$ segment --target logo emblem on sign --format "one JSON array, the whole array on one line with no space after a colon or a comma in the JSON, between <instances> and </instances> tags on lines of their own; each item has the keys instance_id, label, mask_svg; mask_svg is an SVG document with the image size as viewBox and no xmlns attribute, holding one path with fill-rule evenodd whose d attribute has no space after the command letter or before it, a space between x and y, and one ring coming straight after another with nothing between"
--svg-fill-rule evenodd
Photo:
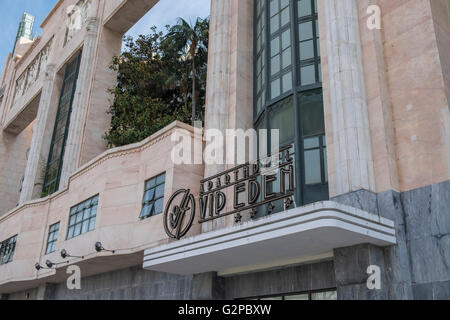
<instances>
[{"instance_id":1,"label":"logo emblem on sign","mask_svg":"<svg viewBox=\"0 0 450 320\"><path fill-rule=\"evenodd\" d=\"M241 213L245 211L251 212L251 218L255 218L258 207L265 206L268 214L273 213L276 208L275 204L283 205L285 211L291 207L294 202L295 191L294 160L292 156L293 146L290 145L267 157L260 159L255 163L248 163L215 175L200 182L199 204L200 212L200 224L229 216L234 214L236 224L242 221ZM196 211L196 201L189 189L182 189L173 194L169 200L164 213L164 227L167 234L170 238L179 240L187 234L192 226ZM227 207L227 197L226 192L233 194L232 206ZM273 192L275 188L280 192Z\"/></svg>"},{"instance_id":2,"label":"logo emblem on sign","mask_svg":"<svg viewBox=\"0 0 450 320\"><path fill-rule=\"evenodd\" d=\"M194 219L196 210L195 205L195 200L194 196L190 193L190 189L182 189L173 194L169 200L164 213L164 225L166 233L171 238L179 240L186 235L192 226Z\"/></svg>"}]
</instances>

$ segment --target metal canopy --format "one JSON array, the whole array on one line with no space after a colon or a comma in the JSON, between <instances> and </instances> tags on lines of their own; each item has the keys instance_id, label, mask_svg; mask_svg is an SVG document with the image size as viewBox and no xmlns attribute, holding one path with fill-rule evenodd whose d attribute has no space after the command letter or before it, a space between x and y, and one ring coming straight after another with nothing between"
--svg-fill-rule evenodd
<instances>
[{"instance_id":1,"label":"metal canopy","mask_svg":"<svg viewBox=\"0 0 450 320\"><path fill-rule=\"evenodd\" d=\"M368 243L383 247L392 245L396 243L394 222L352 207L345 206L331 201L326 201L294 209L224 229L202 234L186 239L146 250L144 256L144 268L150 270L184 275L211 272L222 272L233 269L273 263L289 260L321 255L332 252L334 248L346 247L364 243Z\"/></svg>"}]
</instances>

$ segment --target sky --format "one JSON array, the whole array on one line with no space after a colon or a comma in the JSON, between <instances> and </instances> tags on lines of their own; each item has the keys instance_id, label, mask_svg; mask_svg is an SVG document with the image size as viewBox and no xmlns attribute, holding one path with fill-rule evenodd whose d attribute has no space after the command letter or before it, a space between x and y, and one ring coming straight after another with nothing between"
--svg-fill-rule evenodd
<instances>
[{"instance_id":1,"label":"sky","mask_svg":"<svg viewBox=\"0 0 450 320\"><path fill-rule=\"evenodd\" d=\"M35 16L34 33L37 37L41 32L40 25L50 11L57 2L57 0L0 0L0 64L2 67L8 53L12 51L19 23L23 12L25 11ZM189 21L195 22L196 17L205 18L209 16L210 6L210 0L160 0L158 4L149 11L127 34L135 37L140 34L148 33L149 29L154 25L163 30L164 26L168 24L174 24L180 16Z\"/></svg>"}]
</instances>

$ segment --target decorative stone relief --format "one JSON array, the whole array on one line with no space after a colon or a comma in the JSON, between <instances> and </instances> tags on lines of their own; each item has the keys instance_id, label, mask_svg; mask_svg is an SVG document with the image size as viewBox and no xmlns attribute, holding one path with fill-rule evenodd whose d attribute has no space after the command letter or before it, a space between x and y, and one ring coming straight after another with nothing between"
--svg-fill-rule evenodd
<instances>
[{"instance_id":1,"label":"decorative stone relief","mask_svg":"<svg viewBox=\"0 0 450 320\"><path fill-rule=\"evenodd\" d=\"M66 35L64 43L64 46L71 41L71 40L82 28L87 22L88 18L89 18L93 0L81 0L74 6L69 6L67 9L67 24Z\"/></svg>"},{"instance_id":2,"label":"decorative stone relief","mask_svg":"<svg viewBox=\"0 0 450 320\"><path fill-rule=\"evenodd\" d=\"M14 102L12 106L14 106L17 99L24 95L31 86L41 78L42 73L41 71L46 69L53 40L53 37L45 46L36 56L30 64L17 80L16 83L16 89L14 98Z\"/></svg>"},{"instance_id":3,"label":"decorative stone relief","mask_svg":"<svg viewBox=\"0 0 450 320\"><path fill-rule=\"evenodd\" d=\"M16 81L16 89L15 93L14 100L15 101L20 97L22 96L24 92L24 88L26 72L24 72Z\"/></svg>"}]
</instances>

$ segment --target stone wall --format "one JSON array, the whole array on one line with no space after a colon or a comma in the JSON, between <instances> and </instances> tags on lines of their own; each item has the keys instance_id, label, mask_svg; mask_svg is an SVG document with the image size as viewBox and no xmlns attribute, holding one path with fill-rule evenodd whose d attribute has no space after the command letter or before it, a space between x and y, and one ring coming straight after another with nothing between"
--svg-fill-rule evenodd
<instances>
[{"instance_id":1,"label":"stone wall","mask_svg":"<svg viewBox=\"0 0 450 320\"><path fill-rule=\"evenodd\" d=\"M18 300L34 299L55 300L203 300L214 300L247 298L290 293L298 293L312 290L335 289L334 268L332 260L308 265L303 265L268 271L225 277L219 277L216 273L211 273L189 276L181 276L144 270L139 266L83 278L81 282L82 290L74 291L68 290L65 283L53 284L47 284L35 289L3 296L4 299Z\"/></svg>"},{"instance_id":2,"label":"stone wall","mask_svg":"<svg viewBox=\"0 0 450 320\"><path fill-rule=\"evenodd\" d=\"M333 260L324 262L290 267L268 271L233 276L225 279L225 299L248 298L266 296L272 296L290 293L300 293L309 291L331 289L336 287L334 268Z\"/></svg>"},{"instance_id":3,"label":"stone wall","mask_svg":"<svg viewBox=\"0 0 450 320\"><path fill-rule=\"evenodd\" d=\"M450 181L429 186L402 193L390 191L377 194L363 190L334 198L335 201L356 207L395 221L398 245L382 249L364 245L350 248L335 249L336 279L341 298L364 299L370 298L389 299L450 299ZM366 285L367 277L366 270L369 265L379 265L383 271L382 290L375 294L368 291Z\"/></svg>"},{"instance_id":4,"label":"stone wall","mask_svg":"<svg viewBox=\"0 0 450 320\"><path fill-rule=\"evenodd\" d=\"M114 272L102 274L82 279L82 289L79 291L72 291L68 290L65 283L56 285L52 290L51 299L58 300L155 300L190 299L191 295L192 276L179 276L160 273L143 270L141 266L135 267Z\"/></svg>"}]
</instances>

